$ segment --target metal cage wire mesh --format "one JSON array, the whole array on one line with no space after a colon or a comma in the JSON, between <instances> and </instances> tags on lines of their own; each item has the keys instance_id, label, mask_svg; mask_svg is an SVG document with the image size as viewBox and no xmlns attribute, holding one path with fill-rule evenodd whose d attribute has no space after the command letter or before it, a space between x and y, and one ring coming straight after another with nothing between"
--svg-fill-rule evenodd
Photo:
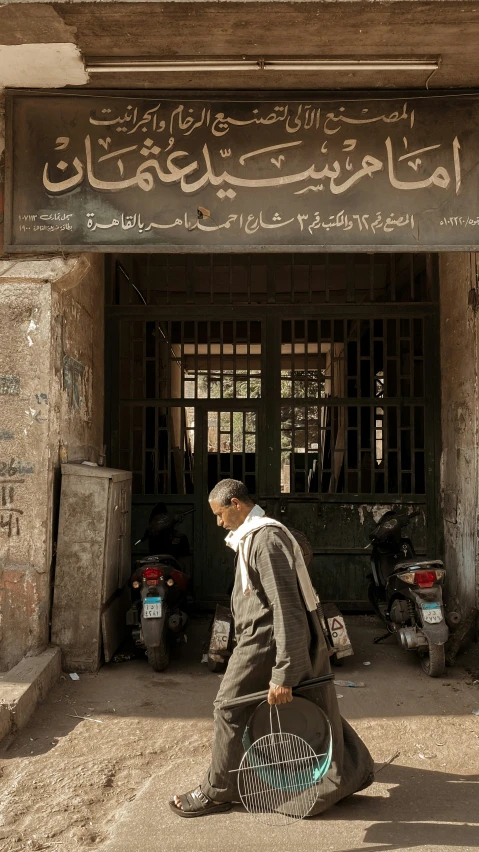
<instances>
[{"instance_id":1,"label":"metal cage wire mesh","mask_svg":"<svg viewBox=\"0 0 479 852\"><path fill-rule=\"evenodd\" d=\"M270 710L271 733L257 739L246 751L237 772L237 782L241 801L247 811L261 822L270 825L291 824L306 817L310 813L316 802L319 794L318 786L329 768L332 754L332 732L329 726L329 738L327 751L317 755L313 749L302 737L282 731L278 711L275 706L278 732L274 732L272 707Z\"/></svg>"}]
</instances>

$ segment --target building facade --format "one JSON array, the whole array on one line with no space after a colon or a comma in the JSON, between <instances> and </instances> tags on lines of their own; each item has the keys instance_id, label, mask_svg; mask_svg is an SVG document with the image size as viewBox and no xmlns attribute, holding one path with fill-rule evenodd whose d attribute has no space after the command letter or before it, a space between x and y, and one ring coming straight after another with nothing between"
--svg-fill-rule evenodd
<instances>
[{"instance_id":1,"label":"building facade","mask_svg":"<svg viewBox=\"0 0 479 852\"><path fill-rule=\"evenodd\" d=\"M61 461L87 461L133 470L133 542L139 538L153 504L163 499L172 510L196 509L184 524L195 553L194 583L197 599L207 606L226 595L232 571L205 503L208 491L222 475L243 478L267 510L308 534L314 548L313 575L322 596L350 610L366 606L367 533L384 508L398 505L420 513L412 532L419 551L446 560L449 605L465 616L478 599L478 395L477 152L479 145L478 51L479 14L474 3L436 2L173 2L9 3L0 8L0 83L6 108L2 178L5 223L0 258L0 606L1 671L48 644Z\"/></svg>"}]
</instances>

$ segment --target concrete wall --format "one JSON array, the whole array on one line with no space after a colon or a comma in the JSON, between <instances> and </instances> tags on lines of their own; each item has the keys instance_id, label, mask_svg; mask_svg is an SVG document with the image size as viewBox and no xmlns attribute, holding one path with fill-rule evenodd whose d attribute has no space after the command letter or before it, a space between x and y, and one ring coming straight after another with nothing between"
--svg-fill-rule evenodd
<instances>
[{"instance_id":1,"label":"concrete wall","mask_svg":"<svg viewBox=\"0 0 479 852\"><path fill-rule=\"evenodd\" d=\"M55 531L59 485L59 459L98 461L103 439L103 257L82 256L68 259L21 260L9 259L0 260L0 670L8 670L26 654L41 651L48 642L52 568L52 537Z\"/></svg>"},{"instance_id":2,"label":"concrete wall","mask_svg":"<svg viewBox=\"0 0 479 852\"><path fill-rule=\"evenodd\" d=\"M476 255L461 253L448 253L440 256L440 334L441 358L442 420L441 487L444 516L445 563L448 572L448 586L451 605L455 605L463 612L472 606L479 596L478 551L478 450L479 428L478 357L478 312L470 300L479 299L476 276Z\"/></svg>"}]
</instances>

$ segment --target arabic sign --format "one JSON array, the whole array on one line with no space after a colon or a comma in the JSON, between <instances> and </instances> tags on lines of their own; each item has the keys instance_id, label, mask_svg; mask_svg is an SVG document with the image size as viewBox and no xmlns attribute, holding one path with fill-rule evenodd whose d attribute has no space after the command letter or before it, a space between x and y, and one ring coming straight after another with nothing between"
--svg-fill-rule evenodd
<instances>
[{"instance_id":1,"label":"arabic sign","mask_svg":"<svg viewBox=\"0 0 479 852\"><path fill-rule=\"evenodd\" d=\"M65 93L45 96L18 93L10 96L8 169L7 248L13 252L27 249L77 251L86 247L106 250L183 251L361 249L449 249L479 246L479 98L455 96L370 99L265 101L225 100L198 101Z\"/></svg>"}]
</instances>

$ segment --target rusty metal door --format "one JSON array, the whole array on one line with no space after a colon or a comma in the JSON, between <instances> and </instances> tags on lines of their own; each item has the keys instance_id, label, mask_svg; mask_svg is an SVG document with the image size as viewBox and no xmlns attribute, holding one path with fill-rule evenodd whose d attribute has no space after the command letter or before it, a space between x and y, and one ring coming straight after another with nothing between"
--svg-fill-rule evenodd
<instances>
[{"instance_id":1,"label":"rusty metal door","mask_svg":"<svg viewBox=\"0 0 479 852\"><path fill-rule=\"evenodd\" d=\"M368 533L378 516L392 505L422 510L411 531L419 553L439 554L436 479L438 424L437 301L435 259L426 255L365 256L315 255L308 257L187 257L135 259L129 273L113 275L109 311L108 383L110 398L107 426L111 463L133 471L133 540L139 539L154 503L163 500L171 510L195 507L184 528L194 548L195 591L204 604L224 599L232 580L232 559L207 504L207 492L223 477L242 478L266 511L307 534L314 548L313 578L324 600L336 600L345 610L365 607ZM135 275L147 307L135 304L127 274Z\"/></svg>"}]
</instances>

